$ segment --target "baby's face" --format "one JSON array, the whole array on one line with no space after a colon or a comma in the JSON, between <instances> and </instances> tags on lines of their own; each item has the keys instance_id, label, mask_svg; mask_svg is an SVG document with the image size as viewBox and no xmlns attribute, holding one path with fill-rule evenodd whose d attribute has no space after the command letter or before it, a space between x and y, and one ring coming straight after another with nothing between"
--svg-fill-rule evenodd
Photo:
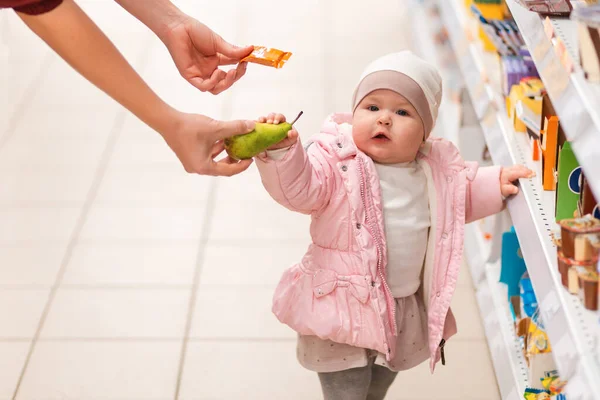
<instances>
[{"instance_id":1,"label":"baby's face","mask_svg":"<svg viewBox=\"0 0 600 400\"><path fill-rule=\"evenodd\" d=\"M404 97L393 91L384 89L380 89L372 92L360 102L353 115L353 138L357 147L369 156L376 162L383 164L391 164L411 161L415 159L418 151L424 140L424 129L423 124L414 107Z\"/></svg>"}]
</instances>

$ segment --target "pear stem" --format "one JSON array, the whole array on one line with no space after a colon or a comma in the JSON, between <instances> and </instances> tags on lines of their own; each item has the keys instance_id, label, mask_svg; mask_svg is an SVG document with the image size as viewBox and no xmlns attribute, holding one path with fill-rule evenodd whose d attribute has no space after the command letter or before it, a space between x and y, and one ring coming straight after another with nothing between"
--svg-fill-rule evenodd
<instances>
[{"instance_id":1,"label":"pear stem","mask_svg":"<svg viewBox=\"0 0 600 400\"><path fill-rule=\"evenodd\" d=\"M300 111L300 112L297 117L292 121L294 122L291 122L292 127L296 121L301 117L302 114L303 116L303 111Z\"/></svg>"}]
</instances>

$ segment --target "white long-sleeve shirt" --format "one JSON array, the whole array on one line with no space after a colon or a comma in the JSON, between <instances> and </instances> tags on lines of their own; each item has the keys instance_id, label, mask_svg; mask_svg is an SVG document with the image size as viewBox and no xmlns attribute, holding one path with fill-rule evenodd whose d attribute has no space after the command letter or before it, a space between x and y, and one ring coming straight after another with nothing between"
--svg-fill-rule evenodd
<instances>
[{"instance_id":1,"label":"white long-sleeve shirt","mask_svg":"<svg viewBox=\"0 0 600 400\"><path fill-rule=\"evenodd\" d=\"M424 263L427 247L430 222L430 215L427 184L427 177L421 167L415 160L411 162L387 165L374 163L379 176L382 193L384 222L387 246L387 281L392 293L395 298L407 297L417 292L421 284L421 274Z\"/></svg>"}]
</instances>

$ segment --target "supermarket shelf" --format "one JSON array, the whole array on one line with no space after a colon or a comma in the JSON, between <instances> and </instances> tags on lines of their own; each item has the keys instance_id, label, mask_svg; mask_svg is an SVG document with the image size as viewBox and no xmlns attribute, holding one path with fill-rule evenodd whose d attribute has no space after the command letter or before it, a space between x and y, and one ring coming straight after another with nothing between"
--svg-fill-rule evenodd
<instances>
[{"instance_id":1,"label":"supermarket shelf","mask_svg":"<svg viewBox=\"0 0 600 400\"><path fill-rule=\"evenodd\" d=\"M502 398L506 400L518 400L523 398L523 394L528 382L528 368L523 355L521 341L516 335L513 319L508 303L507 287L499 282L500 270L500 262L492 264L486 263L478 266L484 270L484 279L477 288L477 299L481 314L484 319L484 326L493 364ZM477 229L474 225L470 225L469 230L476 231Z\"/></svg>"},{"instance_id":2,"label":"supermarket shelf","mask_svg":"<svg viewBox=\"0 0 600 400\"><path fill-rule=\"evenodd\" d=\"M447 86L454 76L458 75L458 71L449 70L448 68L440 68L440 72L443 78L444 87L441 105L439 111L438 119L432 135L444 138L454 143L458 143L458 132L460 128L460 105L456 102L452 101L450 91ZM414 11L412 17L414 26L424 26L425 34L419 35L415 35L415 48L425 60L439 67L443 65L439 52L433 39L434 37L436 24L432 22L433 16L427 14L430 0L413 0L412 4Z\"/></svg>"},{"instance_id":3,"label":"supermarket shelf","mask_svg":"<svg viewBox=\"0 0 600 400\"><path fill-rule=\"evenodd\" d=\"M552 19L555 33L563 41L568 52L575 65L575 71L571 74L563 67L551 41L544 32L543 21L537 13L531 12L520 5L514 0L505 0L512 14L527 45L560 119L561 124L569 140L586 175L590 177L590 184L594 193L600 197L600 137L600 84L591 84L586 81L582 70L579 65L577 30L576 22L568 19Z\"/></svg>"},{"instance_id":4,"label":"supermarket shelf","mask_svg":"<svg viewBox=\"0 0 600 400\"><path fill-rule=\"evenodd\" d=\"M596 350L596 343L599 326L596 314L584 309L577 298L569 294L561 285L556 260L556 248L552 242L551 233L557 228L554 219L554 193L543 190L540 181L540 163L533 163L527 155L530 150L526 135L514 132L507 118L503 98L490 87L488 74L495 66L495 57L480 50L477 43L468 41L464 29L466 25L466 13L457 0L439 0L440 6L460 68L466 80L467 89L472 99L494 162L498 165L526 164L538 173L538 177L520 180L520 193L510 199L507 205L521 244L521 249L529 271L554 351L554 355L562 377L568 380L567 393L570 399L589 399L600 398L600 367Z\"/></svg>"}]
</instances>

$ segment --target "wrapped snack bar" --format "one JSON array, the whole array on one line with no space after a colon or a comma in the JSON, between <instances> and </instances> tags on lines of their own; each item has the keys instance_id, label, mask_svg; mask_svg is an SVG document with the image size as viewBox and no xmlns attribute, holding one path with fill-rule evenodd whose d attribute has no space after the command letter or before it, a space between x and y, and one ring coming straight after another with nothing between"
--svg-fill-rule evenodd
<instances>
[{"instance_id":1,"label":"wrapped snack bar","mask_svg":"<svg viewBox=\"0 0 600 400\"><path fill-rule=\"evenodd\" d=\"M244 62L248 62L255 63L276 68L281 68L288 61L292 54L291 52L285 52L277 49L269 48L262 46L255 46L253 52L245 58L240 61Z\"/></svg>"}]
</instances>

